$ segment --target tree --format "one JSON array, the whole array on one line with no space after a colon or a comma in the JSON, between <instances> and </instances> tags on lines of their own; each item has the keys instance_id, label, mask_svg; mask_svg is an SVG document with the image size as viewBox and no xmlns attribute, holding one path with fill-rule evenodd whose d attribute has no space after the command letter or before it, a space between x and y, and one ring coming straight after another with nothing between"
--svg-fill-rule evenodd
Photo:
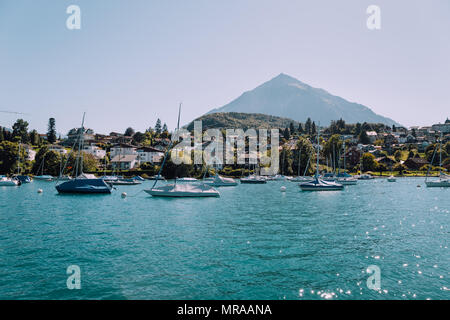
<instances>
[{"instance_id":1,"label":"tree","mask_svg":"<svg viewBox=\"0 0 450 320\"><path fill-rule=\"evenodd\" d=\"M162 129L161 137L164 138L168 138L169 134L167 125L166 124L165 122Z\"/></svg>"},{"instance_id":2,"label":"tree","mask_svg":"<svg viewBox=\"0 0 450 320\"><path fill-rule=\"evenodd\" d=\"M370 142L370 140L368 136L366 131L365 131L362 127L358 138L360 143L365 144L369 144Z\"/></svg>"},{"instance_id":3,"label":"tree","mask_svg":"<svg viewBox=\"0 0 450 320\"><path fill-rule=\"evenodd\" d=\"M283 147L279 155L280 159L279 160L281 173L285 175L292 175L293 171L292 168L293 160L293 156L291 151L288 147L284 146ZM287 127L286 130L288 129Z\"/></svg>"},{"instance_id":4,"label":"tree","mask_svg":"<svg viewBox=\"0 0 450 320\"><path fill-rule=\"evenodd\" d=\"M301 134L304 132L303 128L301 123L299 123L298 128L298 133Z\"/></svg>"},{"instance_id":5,"label":"tree","mask_svg":"<svg viewBox=\"0 0 450 320\"><path fill-rule=\"evenodd\" d=\"M307 174L312 171L312 163L313 161L311 155L314 154L314 149L309 139L304 138L300 137L297 143L297 154L294 160L293 168L296 175L299 171L301 176L304 174L307 167L309 168ZM299 155L300 157L300 168L298 167L299 163Z\"/></svg>"},{"instance_id":6,"label":"tree","mask_svg":"<svg viewBox=\"0 0 450 320\"><path fill-rule=\"evenodd\" d=\"M36 130L32 130L29 135L30 139L30 143L35 146L40 145L41 140L39 135L37 131Z\"/></svg>"},{"instance_id":7,"label":"tree","mask_svg":"<svg viewBox=\"0 0 450 320\"><path fill-rule=\"evenodd\" d=\"M339 157L340 159L340 152L342 148L343 143L341 139L339 134L334 134L336 135L331 136L328 140L324 145L323 152L324 156L328 158L331 158L336 167L338 167Z\"/></svg>"},{"instance_id":8,"label":"tree","mask_svg":"<svg viewBox=\"0 0 450 320\"><path fill-rule=\"evenodd\" d=\"M295 132L294 124L295 123L291 122L289 127L290 133L290 134L294 134Z\"/></svg>"},{"instance_id":9,"label":"tree","mask_svg":"<svg viewBox=\"0 0 450 320\"><path fill-rule=\"evenodd\" d=\"M364 170L367 171L375 171L377 168L377 162L375 161L375 157L373 154L369 153L364 153L362 157L362 165Z\"/></svg>"},{"instance_id":10,"label":"tree","mask_svg":"<svg viewBox=\"0 0 450 320\"><path fill-rule=\"evenodd\" d=\"M311 127L311 134L315 135L317 133L316 129L316 125L314 121L313 120Z\"/></svg>"},{"instance_id":11,"label":"tree","mask_svg":"<svg viewBox=\"0 0 450 320\"><path fill-rule=\"evenodd\" d=\"M305 130L306 134L311 134L311 128L312 122L310 118L308 118L305 124Z\"/></svg>"},{"instance_id":12,"label":"tree","mask_svg":"<svg viewBox=\"0 0 450 320\"><path fill-rule=\"evenodd\" d=\"M54 118L50 118L48 123L47 140L48 142L52 144L56 142L57 136L56 138L55 120Z\"/></svg>"},{"instance_id":13,"label":"tree","mask_svg":"<svg viewBox=\"0 0 450 320\"><path fill-rule=\"evenodd\" d=\"M399 162L400 161L402 157L402 153L401 150L396 150L394 153L394 157L397 162Z\"/></svg>"},{"instance_id":14,"label":"tree","mask_svg":"<svg viewBox=\"0 0 450 320\"><path fill-rule=\"evenodd\" d=\"M288 130L287 126L284 130L283 135L286 140L289 140L290 138L289 128Z\"/></svg>"},{"instance_id":15,"label":"tree","mask_svg":"<svg viewBox=\"0 0 450 320\"><path fill-rule=\"evenodd\" d=\"M155 125L155 131L157 135L160 135L162 131L161 122L162 121L158 118Z\"/></svg>"},{"instance_id":16,"label":"tree","mask_svg":"<svg viewBox=\"0 0 450 320\"><path fill-rule=\"evenodd\" d=\"M23 119L19 119L14 123L13 128L12 138L17 141L21 141L24 143L28 143L29 138L28 135L28 122L24 121Z\"/></svg>"},{"instance_id":17,"label":"tree","mask_svg":"<svg viewBox=\"0 0 450 320\"><path fill-rule=\"evenodd\" d=\"M146 138L146 135L145 134L138 131L139 132L136 132L133 136L133 142L138 143L136 144L140 144L144 142Z\"/></svg>"},{"instance_id":18,"label":"tree","mask_svg":"<svg viewBox=\"0 0 450 320\"><path fill-rule=\"evenodd\" d=\"M125 132L124 135L127 136L131 136L131 137L135 134L135 130L131 127L128 127Z\"/></svg>"},{"instance_id":19,"label":"tree","mask_svg":"<svg viewBox=\"0 0 450 320\"><path fill-rule=\"evenodd\" d=\"M0 142L0 172L1 174L5 174L14 173L15 170L17 165L18 153L19 148L18 147L18 143L16 143L8 141L4 141Z\"/></svg>"}]
</instances>

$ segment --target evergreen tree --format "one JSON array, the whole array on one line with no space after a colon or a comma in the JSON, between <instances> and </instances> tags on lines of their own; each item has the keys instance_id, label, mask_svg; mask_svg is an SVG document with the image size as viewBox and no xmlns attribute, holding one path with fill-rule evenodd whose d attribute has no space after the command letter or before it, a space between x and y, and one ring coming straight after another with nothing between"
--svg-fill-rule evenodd
<instances>
[{"instance_id":1,"label":"evergreen tree","mask_svg":"<svg viewBox=\"0 0 450 320\"><path fill-rule=\"evenodd\" d=\"M316 129L316 125L315 122L312 122L311 129L311 134L315 135L317 133Z\"/></svg>"},{"instance_id":2,"label":"evergreen tree","mask_svg":"<svg viewBox=\"0 0 450 320\"><path fill-rule=\"evenodd\" d=\"M361 130L361 131L359 135L359 142L363 144L369 144L370 142L370 140L365 130Z\"/></svg>"},{"instance_id":3,"label":"evergreen tree","mask_svg":"<svg viewBox=\"0 0 450 320\"><path fill-rule=\"evenodd\" d=\"M55 124L55 120L54 118L50 118L48 123L47 140L48 142L52 144L56 142L56 133Z\"/></svg>"},{"instance_id":4,"label":"evergreen tree","mask_svg":"<svg viewBox=\"0 0 450 320\"><path fill-rule=\"evenodd\" d=\"M24 143L28 143L29 138L28 133L28 122L27 122L22 119L19 119L14 123L13 128L12 138L17 141L21 141Z\"/></svg>"},{"instance_id":5,"label":"evergreen tree","mask_svg":"<svg viewBox=\"0 0 450 320\"><path fill-rule=\"evenodd\" d=\"M128 127L125 132L124 135L127 136L131 136L131 137L135 134L135 130L133 128L129 127Z\"/></svg>"},{"instance_id":6,"label":"evergreen tree","mask_svg":"<svg viewBox=\"0 0 450 320\"><path fill-rule=\"evenodd\" d=\"M295 132L295 130L294 125L291 121L289 129L290 130L290 134L294 134Z\"/></svg>"},{"instance_id":7,"label":"evergreen tree","mask_svg":"<svg viewBox=\"0 0 450 320\"><path fill-rule=\"evenodd\" d=\"M308 118L305 124L305 131L307 134L311 134L311 122L312 122L310 118Z\"/></svg>"},{"instance_id":8,"label":"evergreen tree","mask_svg":"<svg viewBox=\"0 0 450 320\"><path fill-rule=\"evenodd\" d=\"M289 140L290 138L289 128L288 130L287 126L284 130L283 135L286 140Z\"/></svg>"},{"instance_id":9,"label":"evergreen tree","mask_svg":"<svg viewBox=\"0 0 450 320\"><path fill-rule=\"evenodd\" d=\"M300 123L299 123L298 127L298 131L301 135L304 131L303 130L302 124Z\"/></svg>"},{"instance_id":10,"label":"evergreen tree","mask_svg":"<svg viewBox=\"0 0 450 320\"><path fill-rule=\"evenodd\" d=\"M161 122L162 121L158 118L155 125L155 131L157 135L160 135L162 131Z\"/></svg>"}]
</instances>

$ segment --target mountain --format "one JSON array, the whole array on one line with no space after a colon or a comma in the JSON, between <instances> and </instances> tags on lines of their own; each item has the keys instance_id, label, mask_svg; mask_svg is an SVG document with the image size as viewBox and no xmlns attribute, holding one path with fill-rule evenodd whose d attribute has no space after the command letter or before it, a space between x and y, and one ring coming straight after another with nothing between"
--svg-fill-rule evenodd
<instances>
[{"instance_id":1,"label":"mountain","mask_svg":"<svg viewBox=\"0 0 450 320\"><path fill-rule=\"evenodd\" d=\"M290 118L302 122L304 122L308 117L324 126L330 125L331 120L337 120L342 119L349 123L365 122L372 123L382 123L390 126L394 125L401 126L400 124L393 120L374 113L370 108L360 104L350 102L340 97L333 95L322 89L312 87L296 79L285 74L281 74L276 77L252 90L244 93L239 97L223 107L211 110L208 114L220 112L228 112L257 113Z\"/></svg>"},{"instance_id":2,"label":"mountain","mask_svg":"<svg viewBox=\"0 0 450 320\"><path fill-rule=\"evenodd\" d=\"M290 123L293 123L296 129L298 126L298 122L291 119L268 115L255 113L220 112L218 113L206 114L194 120L195 121L202 120L202 129L204 130L212 128L221 129L230 129L239 128L245 130L249 128L259 129L266 128L264 129L277 128L285 128L290 126ZM194 129L194 122L192 122L185 127L190 131Z\"/></svg>"}]
</instances>

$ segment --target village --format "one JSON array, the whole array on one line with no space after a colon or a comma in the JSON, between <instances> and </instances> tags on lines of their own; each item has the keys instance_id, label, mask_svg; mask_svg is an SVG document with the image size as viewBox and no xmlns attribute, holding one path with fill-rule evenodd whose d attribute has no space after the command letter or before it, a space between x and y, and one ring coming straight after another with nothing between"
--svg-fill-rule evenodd
<instances>
[{"instance_id":1,"label":"village","mask_svg":"<svg viewBox=\"0 0 450 320\"><path fill-rule=\"evenodd\" d=\"M36 130L28 131L28 123L21 119L17 120L10 129L0 127L0 174L9 175L16 173L24 174L57 176L61 174L62 163L68 161L65 174L70 174L71 164L75 158L72 151L81 148L84 155L84 170L89 173L104 174L120 173L127 176L137 174L148 177L156 174L171 142L171 134L158 118L154 128L147 129L144 133L134 131L130 126L124 133L112 132L108 134L99 134L88 128L84 128L82 147L78 145L79 129L75 128L70 130L65 137L56 137L55 119L51 118L49 122L49 129L47 133L37 133ZM323 149L320 158L321 170L326 172L344 170L351 173L366 172L380 175L394 173L398 175L424 175L429 171L439 171L439 163L443 163L441 169L449 171L450 167L450 120L429 126L404 128L379 124L347 124L342 120L333 121L329 127L321 128L321 142ZM316 143L316 124L309 119L304 123L279 129L280 173L288 176L313 173L312 159L306 154L302 155L300 150L310 154ZM200 165L183 165L175 171L173 165L167 165L163 174L169 178L180 176L198 176L203 173ZM221 170L221 174L236 177L243 176L255 170L251 165L226 165L220 164L214 167ZM441 136L443 145L441 157L432 157ZM202 143L202 150L211 142ZM19 158L23 158L22 165L18 163ZM19 142L21 146L21 153L19 157Z\"/></svg>"}]
</instances>

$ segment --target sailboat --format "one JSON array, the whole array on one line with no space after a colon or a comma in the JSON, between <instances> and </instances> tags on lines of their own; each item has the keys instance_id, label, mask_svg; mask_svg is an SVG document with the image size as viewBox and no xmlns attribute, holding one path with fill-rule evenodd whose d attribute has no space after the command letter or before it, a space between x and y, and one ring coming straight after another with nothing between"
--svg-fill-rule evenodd
<instances>
[{"instance_id":1,"label":"sailboat","mask_svg":"<svg viewBox=\"0 0 450 320\"><path fill-rule=\"evenodd\" d=\"M425 181L427 187L450 187L450 176L449 176L442 172L442 141L443 135L441 131L440 144L439 142L440 157L439 174L439 178L436 180L428 181L428 176L430 169L430 167L428 171L427 174ZM436 148L431 162L432 164L437 150L437 149Z\"/></svg>"},{"instance_id":2,"label":"sailboat","mask_svg":"<svg viewBox=\"0 0 450 320\"><path fill-rule=\"evenodd\" d=\"M20 157L21 147L21 142L19 142L18 149L18 162L17 173L15 177L16 180L20 181L20 183L31 183L32 181L31 177L27 175L21 175L21 169L20 165L21 161Z\"/></svg>"},{"instance_id":3,"label":"sailboat","mask_svg":"<svg viewBox=\"0 0 450 320\"><path fill-rule=\"evenodd\" d=\"M40 171L40 175L34 176L35 181L36 180L51 181L53 180L53 176L49 175L44 175L45 159L45 155L44 153L42 160L38 169L38 174Z\"/></svg>"},{"instance_id":4,"label":"sailboat","mask_svg":"<svg viewBox=\"0 0 450 320\"><path fill-rule=\"evenodd\" d=\"M5 176L0 176L0 186L18 186L22 183L20 181L14 178L10 178Z\"/></svg>"},{"instance_id":5,"label":"sailboat","mask_svg":"<svg viewBox=\"0 0 450 320\"><path fill-rule=\"evenodd\" d=\"M261 176L256 174L256 172L255 173L244 178L241 178L240 180L241 184L263 184L267 183L267 179ZM254 167L254 171L256 171L256 165ZM270 180L273 180L273 177L271 177Z\"/></svg>"},{"instance_id":6,"label":"sailboat","mask_svg":"<svg viewBox=\"0 0 450 320\"><path fill-rule=\"evenodd\" d=\"M204 178L203 181L206 184L215 187L220 187L235 186L238 184L234 179L220 176L218 172L218 171L217 167L215 170L215 174L213 177L209 178ZM209 172L206 169L205 174L206 176L206 172Z\"/></svg>"},{"instance_id":7,"label":"sailboat","mask_svg":"<svg viewBox=\"0 0 450 320\"><path fill-rule=\"evenodd\" d=\"M329 181L325 181L320 178L319 169L320 144L320 129L318 129L317 136L317 156L315 180L308 182L298 184L302 191L334 191L343 190L344 186L338 183Z\"/></svg>"},{"instance_id":8,"label":"sailboat","mask_svg":"<svg viewBox=\"0 0 450 320\"><path fill-rule=\"evenodd\" d=\"M93 174L87 174L83 173L83 151L82 153L84 130L84 124L85 114L83 114L83 118L80 130L79 129L80 134L78 140L78 154L76 158L75 167L75 178L56 185L55 187L58 193L69 193L92 194L109 194L112 190L112 186L104 181L103 179L95 177Z\"/></svg>"},{"instance_id":9,"label":"sailboat","mask_svg":"<svg viewBox=\"0 0 450 320\"><path fill-rule=\"evenodd\" d=\"M312 181L313 179L313 177L306 176L307 171L308 171L311 155L310 154L308 160L303 176L300 175L301 163L301 147L299 150L299 157L298 168L297 177L293 177L289 179L289 181L294 182L303 182Z\"/></svg>"},{"instance_id":10,"label":"sailboat","mask_svg":"<svg viewBox=\"0 0 450 320\"><path fill-rule=\"evenodd\" d=\"M154 197L173 197L177 198L184 197L219 197L220 193L213 187L202 182L198 183L186 183L178 184L176 178L174 183L158 187L155 186L158 182L163 168L170 150L173 144L172 140L167 150L161 166L155 181L151 189L145 189L144 191ZM179 128L181 109L181 102L179 108L178 120L176 132L178 132Z\"/></svg>"},{"instance_id":11,"label":"sailboat","mask_svg":"<svg viewBox=\"0 0 450 320\"><path fill-rule=\"evenodd\" d=\"M336 182L337 182L343 185L356 185L358 180L346 172L346 150L345 141L343 142L344 156L344 172L341 173L340 170L338 171ZM339 165L339 169L340 169L340 163Z\"/></svg>"}]
</instances>

